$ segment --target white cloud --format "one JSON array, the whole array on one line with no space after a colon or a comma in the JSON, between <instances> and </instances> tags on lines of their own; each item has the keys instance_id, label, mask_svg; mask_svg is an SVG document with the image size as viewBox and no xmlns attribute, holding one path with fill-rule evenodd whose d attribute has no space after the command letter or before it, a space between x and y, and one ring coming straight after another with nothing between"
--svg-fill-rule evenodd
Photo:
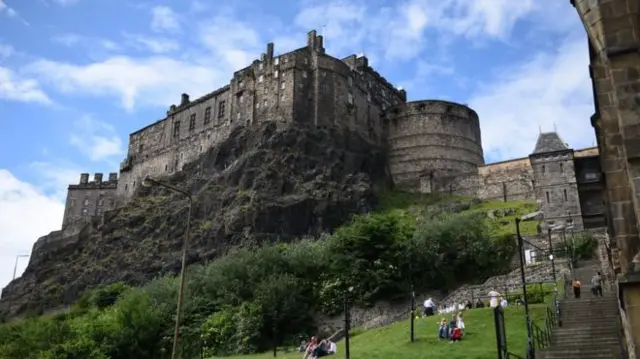
<instances>
[{"instance_id":1,"label":"white cloud","mask_svg":"<svg viewBox=\"0 0 640 359\"><path fill-rule=\"evenodd\" d=\"M78 3L79 0L53 0L53 2L63 6L67 6L72 5Z\"/></svg>"},{"instance_id":2,"label":"white cloud","mask_svg":"<svg viewBox=\"0 0 640 359\"><path fill-rule=\"evenodd\" d=\"M6 169L0 169L0 233L3 233L0 237L0 286L4 287L12 278L15 260L17 255L30 254L33 244L38 238L60 228L64 209L63 203L45 195L31 184L21 181ZM17 274L21 274L28 263L28 259L20 259Z\"/></svg>"},{"instance_id":3,"label":"white cloud","mask_svg":"<svg viewBox=\"0 0 640 359\"><path fill-rule=\"evenodd\" d=\"M15 52L14 48L13 47L9 45L5 45L1 43L0 44L0 60L2 60L14 54Z\"/></svg>"},{"instance_id":4,"label":"white cloud","mask_svg":"<svg viewBox=\"0 0 640 359\"><path fill-rule=\"evenodd\" d=\"M46 195L62 203L66 200L67 190L69 184L74 184L79 182L79 177L83 170L74 164L56 160L56 162L34 162L29 165L29 170L39 179L36 183L37 187Z\"/></svg>"},{"instance_id":5,"label":"white cloud","mask_svg":"<svg viewBox=\"0 0 640 359\"><path fill-rule=\"evenodd\" d=\"M96 120L89 116L84 116L74 123L75 130L70 137L71 144L78 148L78 150L89 157L93 161L98 161L107 159L113 156L119 156L123 153L122 142L114 128L110 125Z\"/></svg>"},{"instance_id":6,"label":"white cloud","mask_svg":"<svg viewBox=\"0 0 640 359\"><path fill-rule=\"evenodd\" d=\"M31 79L20 77L8 68L0 66L0 99L24 102L33 102L45 104L52 104L51 100L40 88L38 81Z\"/></svg>"},{"instance_id":7,"label":"white cloud","mask_svg":"<svg viewBox=\"0 0 640 359\"><path fill-rule=\"evenodd\" d=\"M178 16L172 9L166 6L157 6L152 9L152 21L151 26L152 30L159 32L170 32L174 33L180 31L180 25L179 21Z\"/></svg>"},{"instance_id":8,"label":"white cloud","mask_svg":"<svg viewBox=\"0 0 640 359\"><path fill-rule=\"evenodd\" d=\"M128 34L126 33L122 35L131 42L134 47L141 48L145 49L158 54L171 52L179 49L179 45L178 42L167 38L157 37L150 37L142 35L136 34Z\"/></svg>"},{"instance_id":9,"label":"white cloud","mask_svg":"<svg viewBox=\"0 0 640 359\"><path fill-rule=\"evenodd\" d=\"M62 91L73 94L82 93L86 94L115 96L120 99L122 107L131 112L137 102L147 105L158 105L165 106L178 100L180 93L187 92L196 97L211 91L228 80L229 73L223 70L206 66L197 65L164 57L155 57L144 59L136 59L120 56L83 66L44 60L38 61L28 66L27 71L38 75Z\"/></svg>"},{"instance_id":10,"label":"white cloud","mask_svg":"<svg viewBox=\"0 0 640 359\"><path fill-rule=\"evenodd\" d=\"M550 52L539 53L522 63L513 66L500 69L492 82L484 84L467 102L477 111L480 118L485 156L497 160L526 156L532 152L540 129L544 131L551 131L556 127L561 136L575 148L591 146L594 139L594 133L589 120L594 111L591 86L588 71L588 52L586 39L582 36L578 38L572 37Z\"/></svg>"},{"instance_id":11,"label":"white cloud","mask_svg":"<svg viewBox=\"0 0 640 359\"><path fill-rule=\"evenodd\" d=\"M78 44L82 39L81 35L70 33L66 33L68 34L63 34L52 37L52 41L56 42L68 47L71 47Z\"/></svg>"}]
</instances>

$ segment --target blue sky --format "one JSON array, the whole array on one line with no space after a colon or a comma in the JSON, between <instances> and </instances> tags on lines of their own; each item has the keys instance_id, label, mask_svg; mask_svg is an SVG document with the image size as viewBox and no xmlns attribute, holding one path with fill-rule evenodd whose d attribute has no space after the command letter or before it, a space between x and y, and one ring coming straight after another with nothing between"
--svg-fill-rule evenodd
<instances>
[{"instance_id":1,"label":"blue sky","mask_svg":"<svg viewBox=\"0 0 640 359\"><path fill-rule=\"evenodd\" d=\"M196 97L229 83L234 70L244 67L266 50L266 42L274 42L277 54L305 45L307 30L316 29L325 36L326 52L341 57L363 52L377 70L391 82L406 89L409 99L446 99L471 105L479 114L487 163L527 155L533 148L538 131L556 128L574 149L594 145L589 119L594 110L588 73L587 39L573 7L565 0L314 0L269 2L253 0L168 0L164 1L112 0L0 0L0 234L0 286L10 280L15 254L28 253L36 238L60 227L66 184L78 182L80 172L116 172L125 154L128 133L161 118L171 103L177 103L182 91Z\"/></svg>"}]
</instances>

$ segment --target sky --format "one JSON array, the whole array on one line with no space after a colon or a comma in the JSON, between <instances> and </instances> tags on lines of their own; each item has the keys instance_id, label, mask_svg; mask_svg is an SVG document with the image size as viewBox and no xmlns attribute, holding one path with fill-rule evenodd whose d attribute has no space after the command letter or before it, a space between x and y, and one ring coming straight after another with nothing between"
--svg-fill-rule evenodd
<instances>
[{"instance_id":1,"label":"sky","mask_svg":"<svg viewBox=\"0 0 640 359\"><path fill-rule=\"evenodd\" d=\"M526 156L532 151L539 132L557 130L574 149L595 145L589 118L594 111L588 68L587 39L577 14L567 0L281 0L275 1L235 0L0 0L0 287L11 281L16 255L29 254L36 239L60 228L67 185L79 181L80 172L117 172L124 157L129 133L163 117L171 104L178 103L183 91L195 98L227 84L235 71L248 65L265 51L267 42L274 42L277 55L306 45L306 33L314 28L325 37L326 52L339 58L364 52L372 66L394 85L406 89L410 100L443 99L470 105L480 117L485 160L491 162ZM18 275L25 269L29 259L19 260Z\"/></svg>"}]
</instances>

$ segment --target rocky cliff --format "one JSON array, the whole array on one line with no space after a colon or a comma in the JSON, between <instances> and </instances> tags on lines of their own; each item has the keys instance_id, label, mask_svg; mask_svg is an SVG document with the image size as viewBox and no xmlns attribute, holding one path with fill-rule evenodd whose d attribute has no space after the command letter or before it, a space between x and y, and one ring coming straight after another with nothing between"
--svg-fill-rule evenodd
<instances>
[{"instance_id":1,"label":"rocky cliff","mask_svg":"<svg viewBox=\"0 0 640 359\"><path fill-rule=\"evenodd\" d=\"M297 123L289 124L264 123L256 126L238 128L222 143L201 155L198 160L185 166L181 172L160 180L190 192L194 198L188 257L189 264L210 260L235 246L253 246L272 241L288 241L304 235L314 235L331 230L348 220L351 214L369 211L375 204L375 189L390 185L383 149L368 142L356 133L312 127ZM70 236L55 232L39 240L24 274L4 288L0 302L0 310L11 315L46 311L73 303L84 291L98 285L120 281L138 285L162 275L178 271L189 202L182 196L160 187L148 188L141 187L130 204L93 221L77 234Z\"/></svg>"}]
</instances>

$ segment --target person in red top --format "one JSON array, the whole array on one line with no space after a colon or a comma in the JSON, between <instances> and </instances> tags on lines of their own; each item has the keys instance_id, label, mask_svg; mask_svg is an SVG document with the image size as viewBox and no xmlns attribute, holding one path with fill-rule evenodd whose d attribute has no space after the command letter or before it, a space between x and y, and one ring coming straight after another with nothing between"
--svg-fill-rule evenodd
<instances>
[{"instance_id":1,"label":"person in red top","mask_svg":"<svg viewBox=\"0 0 640 359\"><path fill-rule=\"evenodd\" d=\"M311 355L317 346L318 345L318 341L316 337L314 335L310 340L307 346L303 359L306 359L311 357Z\"/></svg>"},{"instance_id":2,"label":"person in red top","mask_svg":"<svg viewBox=\"0 0 640 359\"><path fill-rule=\"evenodd\" d=\"M451 343L460 341L462 337L462 331L461 329L456 327L457 328L453 328L451 336Z\"/></svg>"}]
</instances>

